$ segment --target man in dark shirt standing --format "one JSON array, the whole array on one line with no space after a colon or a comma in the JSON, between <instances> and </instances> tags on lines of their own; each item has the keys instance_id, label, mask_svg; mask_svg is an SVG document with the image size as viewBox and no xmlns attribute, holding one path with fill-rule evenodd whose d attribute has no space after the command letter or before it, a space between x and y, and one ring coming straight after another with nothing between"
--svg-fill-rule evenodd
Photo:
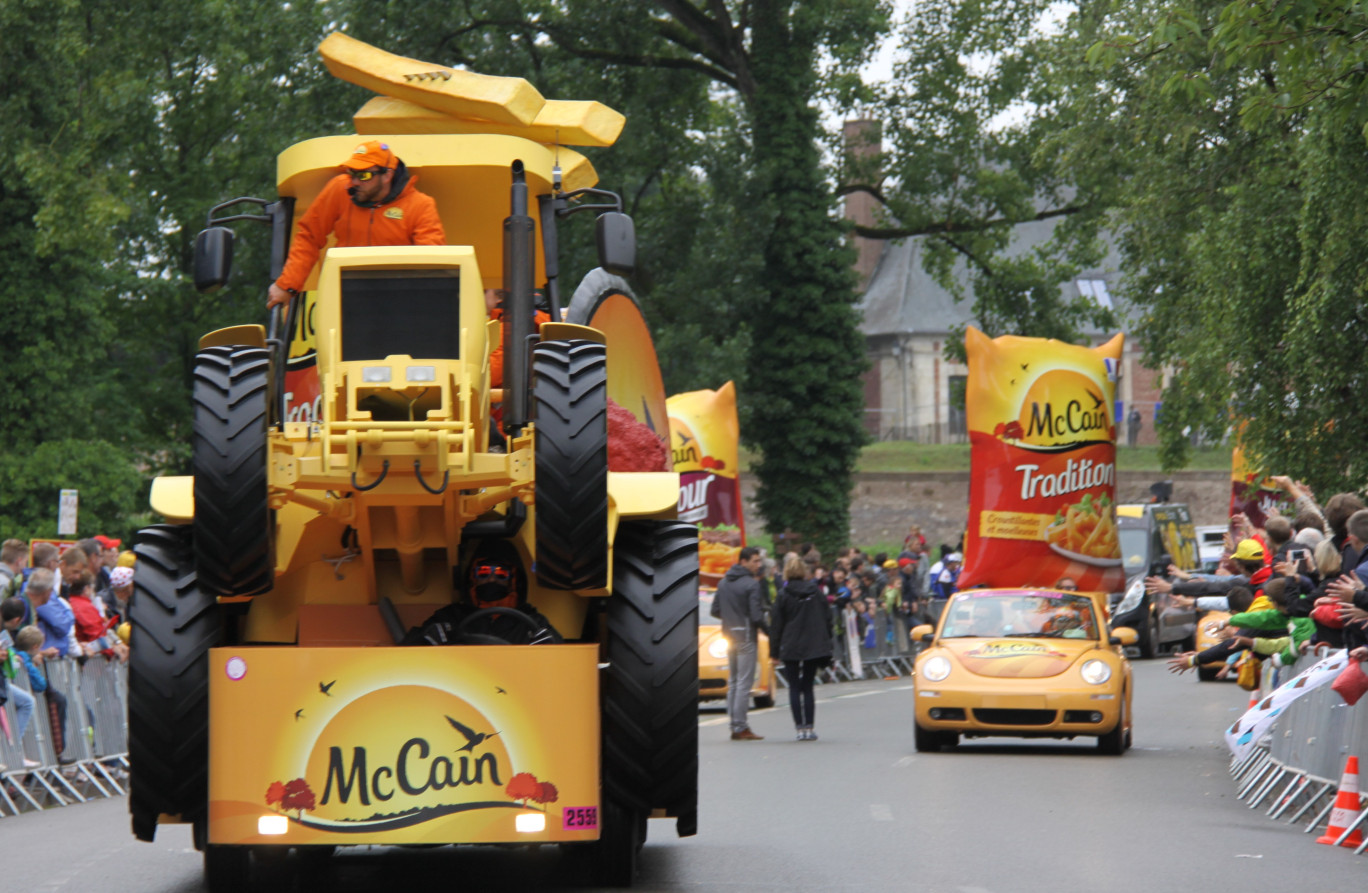
<instances>
[{"instance_id":1,"label":"man in dark shirt standing","mask_svg":"<svg viewBox=\"0 0 1368 893\"><path fill-rule=\"evenodd\" d=\"M758 632L764 628L764 599L760 584L755 575L763 565L762 551L755 547L744 547L739 554L739 563L730 568L718 586L713 602L712 614L721 619L725 635L729 643L728 658L729 667L727 703L732 740L763 740L749 728L747 717L751 691L756 673Z\"/></svg>"}]
</instances>

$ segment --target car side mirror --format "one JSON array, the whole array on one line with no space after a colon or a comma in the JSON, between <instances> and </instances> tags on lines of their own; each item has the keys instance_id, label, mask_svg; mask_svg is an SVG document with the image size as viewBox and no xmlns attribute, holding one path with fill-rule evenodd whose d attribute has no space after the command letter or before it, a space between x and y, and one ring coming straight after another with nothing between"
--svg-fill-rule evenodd
<instances>
[{"instance_id":1,"label":"car side mirror","mask_svg":"<svg viewBox=\"0 0 1368 893\"><path fill-rule=\"evenodd\" d=\"M634 223L630 216L622 212L610 211L599 215L596 221L596 238L599 266L607 272L624 277L629 276L634 272L636 251Z\"/></svg>"},{"instance_id":2,"label":"car side mirror","mask_svg":"<svg viewBox=\"0 0 1368 893\"><path fill-rule=\"evenodd\" d=\"M921 624L914 627L910 630L909 637L915 641L928 642L932 641L934 634L934 629L931 625L925 624Z\"/></svg>"},{"instance_id":3,"label":"car side mirror","mask_svg":"<svg viewBox=\"0 0 1368 893\"><path fill-rule=\"evenodd\" d=\"M231 271L234 239L233 232L225 227L209 227L198 234L195 244L193 267L193 277L196 290L202 294L210 294L222 288L227 282Z\"/></svg>"},{"instance_id":4,"label":"car side mirror","mask_svg":"<svg viewBox=\"0 0 1368 893\"><path fill-rule=\"evenodd\" d=\"M1127 627L1118 627L1112 631L1109 640L1109 645L1134 646L1138 641L1138 634L1134 629Z\"/></svg>"}]
</instances>

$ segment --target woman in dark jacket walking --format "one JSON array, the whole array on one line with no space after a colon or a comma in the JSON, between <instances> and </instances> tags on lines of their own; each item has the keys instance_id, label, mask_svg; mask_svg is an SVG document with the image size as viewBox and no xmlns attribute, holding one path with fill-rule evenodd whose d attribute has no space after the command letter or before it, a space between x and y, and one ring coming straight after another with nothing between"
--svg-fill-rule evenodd
<instances>
[{"instance_id":1,"label":"woman in dark jacket walking","mask_svg":"<svg viewBox=\"0 0 1368 893\"><path fill-rule=\"evenodd\" d=\"M783 568L786 584L775 603L770 628L771 652L784 662L783 670L790 694L790 704L797 732L797 740L817 740L814 725L814 682L818 670L831 662L832 638L827 603L819 588L811 578L806 564L799 557L790 555L786 560Z\"/></svg>"}]
</instances>

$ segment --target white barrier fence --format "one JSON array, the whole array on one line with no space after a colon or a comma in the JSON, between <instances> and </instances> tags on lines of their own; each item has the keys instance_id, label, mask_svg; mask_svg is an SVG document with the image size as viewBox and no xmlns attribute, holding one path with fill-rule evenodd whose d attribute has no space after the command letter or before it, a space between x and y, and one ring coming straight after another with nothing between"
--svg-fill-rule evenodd
<instances>
[{"instance_id":1,"label":"white barrier fence","mask_svg":"<svg viewBox=\"0 0 1368 893\"><path fill-rule=\"evenodd\" d=\"M1292 824L1312 816L1302 830L1308 834L1327 825L1336 801L1337 792L1348 756L1368 755L1368 697L1351 708L1327 683L1309 690L1282 706L1247 753L1232 760L1231 772L1239 788L1238 797L1252 809L1266 806L1265 815ZM1283 669L1279 680L1271 667L1265 666L1264 685L1259 694L1261 706L1268 704L1281 684L1295 685L1322 658L1307 654L1292 667ZM1358 819L1340 833L1334 843L1341 846L1368 818L1368 812L1360 795ZM1367 840L1354 851L1364 853Z\"/></svg>"},{"instance_id":2,"label":"white barrier fence","mask_svg":"<svg viewBox=\"0 0 1368 893\"><path fill-rule=\"evenodd\" d=\"M5 722L0 732L0 817L102 797L124 795L127 776L127 666L98 656L78 662L68 659L47 661L48 693L32 692L25 672L8 681L11 696L3 707ZM30 693L35 701L35 708L21 734L14 688Z\"/></svg>"}]
</instances>

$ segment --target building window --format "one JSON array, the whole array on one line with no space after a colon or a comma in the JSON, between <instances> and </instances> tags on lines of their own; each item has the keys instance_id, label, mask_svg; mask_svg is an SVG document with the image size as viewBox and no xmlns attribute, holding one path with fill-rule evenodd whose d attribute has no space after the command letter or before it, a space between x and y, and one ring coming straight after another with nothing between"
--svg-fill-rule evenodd
<instances>
[{"instance_id":1,"label":"building window","mask_svg":"<svg viewBox=\"0 0 1368 893\"><path fill-rule=\"evenodd\" d=\"M1080 293L1084 296L1093 299L1099 306L1109 309L1113 309L1113 303L1106 281L1102 279L1078 279L1076 284Z\"/></svg>"},{"instance_id":2,"label":"building window","mask_svg":"<svg viewBox=\"0 0 1368 893\"><path fill-rule=\"evenodd\" d=\"M961 375L953 375L948 377L948 402L949 412L948 416L949 430L950 435L967 435L966 398L967 376Z\"/></svg>"}]
</instances>

